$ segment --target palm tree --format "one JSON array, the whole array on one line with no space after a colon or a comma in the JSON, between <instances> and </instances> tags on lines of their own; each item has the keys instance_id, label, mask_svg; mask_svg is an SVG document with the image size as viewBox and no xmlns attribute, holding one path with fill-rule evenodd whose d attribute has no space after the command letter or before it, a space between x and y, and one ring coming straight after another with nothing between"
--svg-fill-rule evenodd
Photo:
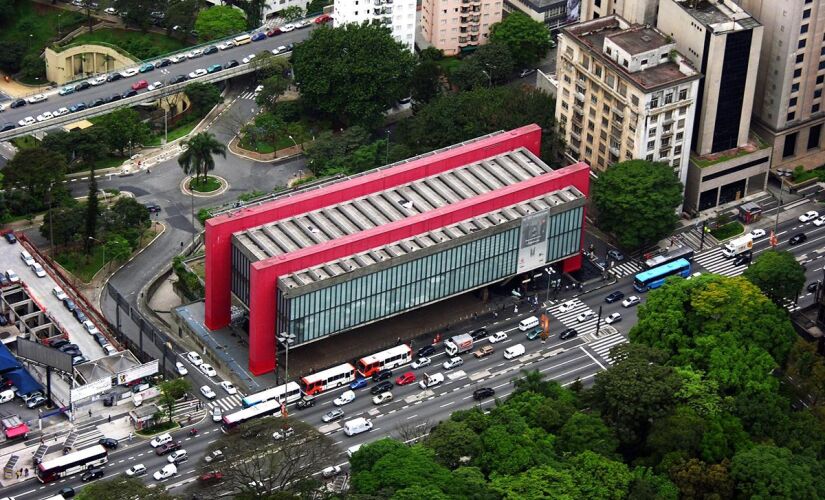
<instances>
[{"instance_id":1,"label":"palm tree","mask_svg":"<svg viewBox=\"0 0 825 500\"><path fill-rule=\"evenodd\" d=\"M196 182L202 174L205 181L207 176L208 171L214 170L215 166L214 155L220 155L226 159L226 146L216 140L212 134L206 132L199 133L182 143L188 148L178 157L178 162L182 169L186 175L194 175Z\"/></svg>"}]
</instances>

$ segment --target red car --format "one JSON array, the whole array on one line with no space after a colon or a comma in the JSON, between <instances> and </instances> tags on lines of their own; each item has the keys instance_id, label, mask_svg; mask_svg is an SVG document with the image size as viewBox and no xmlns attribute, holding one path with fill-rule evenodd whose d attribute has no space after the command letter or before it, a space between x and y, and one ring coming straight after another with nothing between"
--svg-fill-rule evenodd
<instances>
[{"instance_id":1,"label":"red car","mask_svg":"<svg viewBox=\"0 0 825 500\"><path fill-rule=\"evenodd\" d=\"M333 20L332 19L331 16L324 14L315 19L313 23L320 24L324 24L329 22Z\"/></svg>"},{"instance_id":2,"label":"red car","mask_svg":"<svg viewBox=\"0 0 825 500\"><path fill-rule=\"evenodd\" d=\"M281 29L278 27L274 27L266 32L267 37L272 37L278 35L282 33Z\"/></svg>"},{"instance_id":3,"label":"red car","mask_svg":"<svg viewBox=\"0 0 825 500\"><path fill-rule=\"evenodd\" d=\"M203 482L217 482L223 479L222 473L219 471L212 471L204 474L199 477L199 480Z\"/></svg>"},{"instance_id":4,"label":"red car","mask_svg":"<svg viewBox=\"0 0 825 500\"><path fill-rule=\"evenodd\" d=\"M416 381L416 375L412 372L407 372L396 378L396 385L405 385L410 384Z\"/></svg>"},{"instance_id":5,"label":"red car","mask_svg":"<svg viewBox=\"0 0 825 500\"><path fill-rule=\"evenodd\" d=\"M143 89L148 87L149 85L148 81L146 80L139 80L139 81L135 83L130 87L135 91Z\"/></svg>"}]
</instances>

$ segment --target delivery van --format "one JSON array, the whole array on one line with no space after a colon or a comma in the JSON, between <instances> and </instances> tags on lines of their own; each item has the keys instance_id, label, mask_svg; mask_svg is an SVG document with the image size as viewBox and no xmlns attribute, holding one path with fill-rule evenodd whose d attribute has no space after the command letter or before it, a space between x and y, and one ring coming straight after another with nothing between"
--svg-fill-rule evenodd
<instances>
[{"instance_id":1,"label":"delivery van","mask_svg":"<svg viewBox=\"0 0 825 500\"><path fill-rule=\"evenodd\" d=\"M371 421L362 417L360 417L355 419L344 422L344 431L347 436L353 436L370 430L374 427Z\"/></svg>"},{"instance_id":2,"label":"delivery van","mask_svg":"<svg viewBox=\"0 0 825 500\"><path fill-rule=\"evenodd\" d=\"M444 380L444 376L441 372L437 372L433 374L424 373L422 379L419 383L420 389L427 389L443 382Z\"/></svg>"},{"instance_id":3,"label":"delivery van","mask_svg":"<svg viewBox=\"0 0 825 500\"><path fill-rule=\"evenodd\" d=\"M512 359L522 355L525 353L525 347L521 344L516 344L505 349L504 354L504 359Z\"/></svg>"},{"instance_id":4,"label":"delivery van","mask_svg":"<svg viewBox=\"0 0 825 500\"><path fill-rule=\"evenodd\" d=\"M353 446L352 446L347 449L347 456L351 458L362 446L364 444L358 444Z\"/></svg>"},{"instance_id":5,"label":"delivery van","mask_svg":"<svg viewBox=\"0 0 825 500\"><path fill-rule=\"evenodd\" d=\"M2 392L0 392L0 404L13 400L15 396L15 392L12 390L6 390Z\"/></svg>"},{"instance_id":6,"label":"delivery van","mask_svg":"<svg viewBox=\"0 0 825 500\"><path fill-rule=\"evenodd\" d=\"M539 325L539 319L534 316L526 318L520 322L518 327L522 332L527 331L536 327Z\"/></svg>"}]
</instances>

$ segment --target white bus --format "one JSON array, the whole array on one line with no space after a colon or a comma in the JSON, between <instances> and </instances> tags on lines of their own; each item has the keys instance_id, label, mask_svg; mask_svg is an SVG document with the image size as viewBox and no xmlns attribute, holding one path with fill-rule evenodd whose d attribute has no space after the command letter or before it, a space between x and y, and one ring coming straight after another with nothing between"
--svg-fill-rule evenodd
<instances>
[{"instance_id":1,"label":"white bus","mask_svg":"<svg viewBox=\"0 0 825 500\"><path fill-rule=\"evenodd\" d=\"M272 415L280 416L281 402L275 399L246 408L233 413L223 415L223 422L224 430L230 430L244 422L252 419Z\"/></svg>"},{"instance_id":2,"label":"white bus","mask_svg":"<svg viewBox=\"0 0 825 500\"><path fill-rule=\"evenodd\" d=\"M412 349L405 343L400 345L362 358L357 362L358 372L363 377L370 377L375 373L383 369L391 369L411 362L412 358Z\"/></svg>"},{"instance_id":3,"label":"white bus","mask_svg":"<svg viewBox=\"0 0 825 500\"><path fill-rule=\"evenodd\" d=\"M286 384L275 387L247 396L242 399L242 404L245 409L267 401L274 400L282 401L287 404L292 403L298 400L302 397L301 390L299 384L295 382L289 382Z\"/></svg>"},{"instance_id":4,"label":"white bus","mask_svg":"<svg viewBox=\"0 0 825 500\"><path fill-rule=\"evenodd\" d=\"M85 470L90 467L95 467L105 464L108 460L108 452L102 445L95 445L88 448L51 460L40 463L37 468L36 473L39 480L43 483L47 483Z\"/></svg>"},{"instance_id":5,"label":"white bus","mask_svg":"<svg viewBox=\"0 0 825 500\"><path fill-rule=\"evenodd\" d=\"M352 364L346 363L301 378L302 391L307 395L314 395L343 385L348 384L354 380L356 371Z\"/></svg>"}]
</instances>

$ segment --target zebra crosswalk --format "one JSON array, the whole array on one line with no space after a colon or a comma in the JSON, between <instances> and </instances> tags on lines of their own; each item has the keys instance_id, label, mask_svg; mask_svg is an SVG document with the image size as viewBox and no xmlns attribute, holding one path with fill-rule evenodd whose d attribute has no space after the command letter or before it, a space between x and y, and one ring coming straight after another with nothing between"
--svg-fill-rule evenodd
<instances>
[{"instance_id":1,"label":"zebra crosswalk","mask_svg":"<svg viewBox=\"0 0 825 500\"><path fill-rule=\"evenodd\" d=\"M586 345L608 363L612 365L614 363L614 359L610 355L610 350L617 345L629 342L621 333L615 333L586 344Z\"/></svg>"},{"instance_id":2,"label":"zebra crosswalk","mask_svg":"<svg viewBox=\"0 0 825 500\"><path fill-rule=\"evenodd\" d=\"M257 94L256 92L250 90L250 91L245 92L240 95L239 98L242 99L254 100L256 98Z\"/></svg>"},{"instance_id":3,"label":"zebra crosswalk","mask_svg":"<svg viewBox=\"0 0 825 500\"><path fill-rule=\"evenodd\" d=\"M618 278L621 278L626 276L638 274L642 269L640 264L634 261L624 261L626 262L619 263L610 268L609 272Z\"/></svg>"},{"instance_id":4,"label":"zebra crosswalk","mask_svg":"<svg viewBox=\"0 0 825 500\"><path fill-rule=\"evenodd\" d=\"M562 323L566 328L574 328L580 335L595 330L597 319L596 313L589 307L576 298L567 301L559 305L555 305L549 308L548 312ZM590 317L583 321L579 321L578 318L581 314L590 312ZM559 311L562 306L569 310L563 312ZM569 304L572 304L572 308L564 307Z\"/></svg>"},{"instance_id":5,"label":"zebra crosswalk","mask_svg":"<svg viewBox=\"0 0 825 500\"><path fill-rule=\"evenodd\" d=\"M218 406L222 408L222 410L230 410L234 408L242 406L241 400L243 396L239 394L232 395L221 398L208 402L206 407L211 408Z\"/></svg>"},{"instance_id":6,"label":"zebra crosswalk","mask_svg":"<svg viewBox=\"0 0 825 500\"><path fill-rule=\"evenodd\" d=\"M743 264L738 266L734 264L735 259L731 258L727 258L723 256L721 247L717 247L696 256L693 260L710 273L718 274L731 277L741 275L748 267Z\"/></svg>"}]
</instances>

